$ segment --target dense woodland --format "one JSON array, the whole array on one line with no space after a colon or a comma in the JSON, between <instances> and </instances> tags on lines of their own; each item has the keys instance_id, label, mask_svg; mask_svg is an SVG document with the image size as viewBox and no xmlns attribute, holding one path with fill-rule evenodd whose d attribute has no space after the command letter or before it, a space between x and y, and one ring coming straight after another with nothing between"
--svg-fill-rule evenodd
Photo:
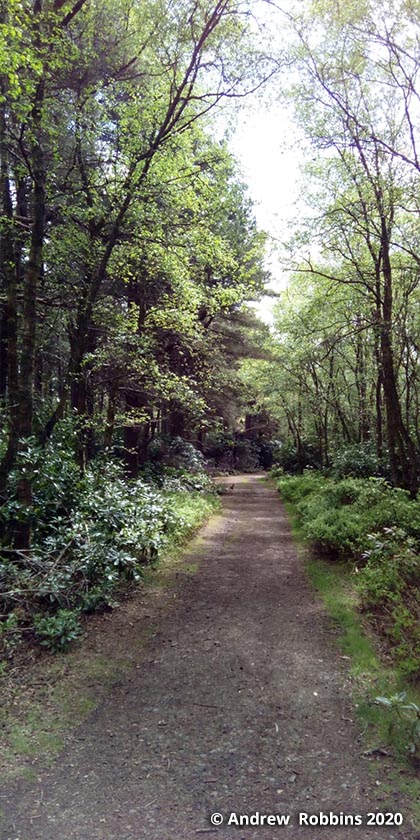
<instances>
[{"instance_id":1,"label":"dense woodland","mask_svg":"<svg viewBox=\"0 0 420 840\"><path fill-rule=\"evenodd\" d=\"M78 634L78 612L104 605L120 578L139 578L143 564L154 560L163 546L178 541L204 517L214 503L202 456L234 466L238 416L247 412L237 371L241 359L254 352L255 337L264 331L249 304L261 295L267 278L264 262L265 234L257 230L251 204L236 163L212 121L212 112L255 93L274 75L280 63L267 49L268 40L248 5L235 2L167 2L6 0L0 8L0 199L1 203L0 298L0 502L2 633L10 647L21 625L37 628L38 638L60 647Z\"/></svg>"},{"instance_id":2,"label":"dense woodland","mask_svg":"<svg viewBox=\"0 0 420 840\"><path fill-rule=\"evenodd\" d=\"M273 362L254 367L268 407L282 422L282 432L292 440L299 468L309 464L329 468L339 450L357 445L380 461L394 484L416 495L419 484L419 253L419 160L420 96L418 75L420 66L419 7L415 2L392 3L385 11L376 3L359 4L319 2L298 17L288 16L291 70L287 93L300 129L302 156L305 161L302 183L306 202L287 248L285 262L292 276L275 313L275 330L272 340Z\"/></svg>"},{"instance_id":3,"label":"dense woodland","mask_svg":"<svg viewBox=\"0 0 420 840\"><path fill-rule=\"evenodd\" d=\"M324 549L370 564L370 537L392 533L379 560L405 556L397 575L401 604L408 586L419 581L417 520L420 455L419 179L420 165L420 6L413 0L389 4L318 1L290 5L232 0L75 0L4 0L0 8L0 396L0 504L2 633L7 657L20 633L33 633L49 647L63 647L79 635L79 613L110 604L121 579L137 579L163 548L184 538L218 502L207 468L243 470L276 465L277 471L304 474L293 486L281 481L281 492L296 504L313 493L300 510L310 538ZM278 251L288 286L278 295L271 329L259 321L253 306L271 286L266 264L266 233L257 229L252 204L223 131L239 106L259 97L283 102L296 127L289 143L299 150L303 169L297 215ZM415 673L420 659L420 639L414 630L408 643ZM351 481L333 499L323 482ZM361 522L369 504L379 518ZM417 622L414 599L406 621ZM380 579L373 569L367 585Z\"/></svg>"},{"instance_id":4,"label":"dense woodland","mask_svg":"<svg viewBox=\"0 0 420 840\"><path fill-rule=\"evenodd\" d=\"M129 472L135 476L157 431L179 436L218 409L216 392L223 388L233 342L230 330L240 333L245 317L237 313L245 300L257 297L263 285L263 236L258 233L234 163L223 143L212 140L203 117L224 97L240 97L272 71L270 61L247 51L247 15L240 15L234 4L128 4L6 3L4 17L1 137L2 161L2 330L0 365L0 389L9 427L0 469L0 493L5 494L9 476L31 439L44 447L63 417L72 419L76 460L82 470L99 448L112 449L117 434ZM17 502L23 506L31 505L31 483L22 475L17 488ZM22 520L15 530L16 547L28 548L30 525ZM238 59L230 53L240 37L245 49Z\"/></svg>"}]
</instances>

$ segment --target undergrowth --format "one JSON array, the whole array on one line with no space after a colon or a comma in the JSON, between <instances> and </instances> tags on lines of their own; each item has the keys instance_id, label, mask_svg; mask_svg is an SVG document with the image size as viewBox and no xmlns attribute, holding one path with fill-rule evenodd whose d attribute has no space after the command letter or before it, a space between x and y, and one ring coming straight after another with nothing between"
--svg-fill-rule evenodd
<instances>
[{"instance_id":1,"label":"undergrowth","mask_svg":"<svg viewBox=\"0 0 420 840\"><path fill-rule=\"evenodd\" d=\"M188 463L155 470L146 469L142 477L128 481L118 461L101 458L91 462L82 475L75 464L72 453L65 441L56 440L44 450L35 448L26 451L33 490L33 503L30 510L22 512L11 494L9 503L1 508L2 519L9 524L23 515L30 518L32 543L30 551L17 551L5 542L0 551L0 672L6 668L22 639L32 640L54 651L65 650L81 636L83 614L112 607L116 604L115 598L121 588L141 580L148 565L155 563L164 552L180 544L218 505L214 488L197 456Z\"/></svg>"},{"instance_id":2,"label":"undergrowth","mask_svg":"<svg viewBox=\"0 0 420 840\"><path fill-rule=\"evenodd\" d=\"M420 679L420 502L411 500L405 491L393 488L382 478L345 478L341 480L330 479L311 469L300 476L282 476L276 483L283 501L292 503L299 520L303 536L312 543L318 555L327 558L331 564L344 561L348 567L353 589L357 592L359 609L363 611L377 631L387 640L392 655L405 676L414 681Z\"/></svg>"},{"instance_id":3,"label":"undergrowth","mask_svg":"<svg viewBox=\"0 0 420 840\"><path fill-rule=\"evenodd\" d=\"M358 600L349 567L342 563L334 565L326 561L312 558L306 563L309 577L315 589L319 592L338 631L339 644L343 654L350 660L350 672L353 678L355 694L354 698L357 714L363 728L368 756L371 749L374 753L384 745L390 745L397 756L404 760L413 758L411 723L406 718L392 714L392 704L388 707L379 702L379 698L391 698L404 694L412 704L418 699L415 689L406 687L404 676L398 668L392 668L381 662L371 638L364 629L357 610Z\"/></svg>"},{"instance_id":4,"label":"undergrowth","mask_svg":"<svg viewBox=\"0 0 420 840\"><path fill-rule=\"evenodd\" d=\"M310 581L323 600L337 632L337 641L343 656L348 662L353 685L353 700L363 735L364 749L367 758L384 755L390 747L399 762L396 766L396 787L406 787L406 794L416 802L420 792L418 782L407 767L407 777L400 775L408 760L417 769L416 751L413 754L413 721L408 714L395 714L395 698L404 697L404 704L417 706L419 700L416 688L407 684L405 676L397 665L391 666L390 661L383 662L379 655L373 634L369 632L359 610L360 596L355 580L353 564L343 561L331 562L331 558L323 558L312 553L306 553L305 564ZM285 505L289 515L295 540L302 543L305 539L301 520L295 505L288 500ZM389 697L390 704L382 702Z\"/></svg>"}]
</instances>

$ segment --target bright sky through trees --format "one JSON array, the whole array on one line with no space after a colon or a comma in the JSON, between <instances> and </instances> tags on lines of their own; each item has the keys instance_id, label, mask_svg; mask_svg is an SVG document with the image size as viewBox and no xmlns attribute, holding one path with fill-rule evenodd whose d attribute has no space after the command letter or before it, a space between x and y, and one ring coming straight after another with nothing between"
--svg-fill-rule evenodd
<instances>
[{"instance_id":1,"label":"bright sky through trees","mask_svg":"<svg viewBox=\"0 0 420 840\"><path fill-rule=\"evenodd\" d=\"M280 251L282 243L288 240L297 210L300 177L299 166L302 160L302 152L298 129L285 106L278 102L266 102L258 96L249 100L238 117L237 126L231 138L229 145L239 163L251 197L255 203L254 211L259 228L265 230L269 235L268 252L268 266L273 278L271 286L275 292L285 287L287 280L287 271L282 263ZM271 311L274 299L266 296L256 307L262 319L272 321Z\"/></svg>"}]
</instances>

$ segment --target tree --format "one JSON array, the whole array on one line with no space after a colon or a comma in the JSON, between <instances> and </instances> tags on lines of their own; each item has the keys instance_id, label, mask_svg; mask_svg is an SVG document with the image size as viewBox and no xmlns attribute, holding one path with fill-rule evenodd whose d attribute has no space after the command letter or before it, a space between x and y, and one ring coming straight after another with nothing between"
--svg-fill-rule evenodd
<instances>
[{"instance_id":1,"label":"tree","mask_svg":"<svg viewBox=\"0 0 420 840\"><path fill-rule=\"evenodd\" d=\"M174 267L154 252L149 238L159 235L157 222L162 202L174 209L170 186L194 180L197 191L200 168L210 166L214 150L208 155L187 139L195 127L225 97L240 97L259 86L276 68L276 63L252 45L255 23L248 9L232 0L174 3L153 0L140 4L57 1L53 6L38 0L34 5L9 1L2 6L5 52L0 55L1 93L0 129L2 220L1 276L4 294L0 348L0 390L8 410L8 441L0 467L0 494L5 500L9 475L32 434L44 444L70 406L77 425L77 458L81 468L92 453L92 418L95 412L95 358L105 348L98 319L106 309L106 300L119 292L122 309L120 316L137 311L137 331L174 289ZM107 443L111 441L119 379L124 371L117 358L108 402ZM15 547L26 550L31 535L24 515L15 527ZM17 496L23 510L31 507L31 481L22 473ZM153 415L150 389L135 398L133 410L144 409L144 420ZM190 267L189 289L201 283ZM193 306L185 322L185 330L193 329ZM175 208L185 220L194 207ZM160 293L147 297L157 276ZM47 393L51 410L47 418L42 403ZM134 389L126 382L125 393L129 402ZM239 39L244 48L238 56L235 46ZM122 268L129 260L132 278ZM235 292L229 305L242 297ZM227 305L221 294L219 304L222 309ZM231 282L239 287L239 275Z\"/></svg>"},{"instance_id":2,"label":"tree","mask_svg":"<svg viewBox=\"0 0 420 840\"><path fill-rule=\"evenodd\" d=\"M403 66L404 47L396 48L396 34L407 40L407 25L391 25L392 37L389 28L389 20L382 22L376 3L356 9L324 3L315 13L292 20L296 36L295 60L300 76L293 93L302 126L319 154L318 170L329 189L322 188L317 195L317 221L320 258L306 260L306 269L316 281L320 276L343 287L352 286L361 299L356 332L367 330L373 332L378 366L376 377L376 426L378 449L382 449L382 391L384 396L388 450L394 482L414 494L418 488L417 455L411 431L411 422L402 409L403 383L399 374L400 320L400 302L416 290L418 253L411 236L406 240L408 214L418 212L417 202L413 201L412 174L415 169L415 151L411 102L417 95L410 88L417 73L412 62L410 73ZM358 343L358 396L362 404L359 434L367 436L365 363L361 338ZM331 187L334 183L336 199L331 201ZM388 60L384 63L384 49Z\"/></svg>"}]
</instances>

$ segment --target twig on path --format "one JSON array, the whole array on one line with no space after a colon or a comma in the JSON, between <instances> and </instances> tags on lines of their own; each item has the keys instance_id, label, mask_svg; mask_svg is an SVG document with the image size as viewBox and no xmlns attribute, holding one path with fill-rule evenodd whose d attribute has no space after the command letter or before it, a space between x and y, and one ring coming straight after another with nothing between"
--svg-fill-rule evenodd
<instances>
[{"instance_id":1,"label":"twig on path","mask_svg":"<svg viewBox=\"0 0 420 840\"><path fill-rule=\"evenodd\" d=\"M157 801L157 797L155 797L155 798L145 805L144 808L148 808L150 806L155 802Z\"/></svg>"},{"instance_id":2,"label":"twig on path","mask_svg":"<svg viewBox=\"0 0 420 840\"><path fill-rule=\"evenodd\" d=\"M216 706L218 705L209 704L197 703L193 702L193 705L196 705L201 707L208 708L218 709L223 711L225 710L224 707Z\"/></svg>"},{"instance_id":3,"label":"twig on path","mask_svg":"<svg viewBox=\"0 0 420 840\"><path fill-rule=\"evenodd\" d=\"M373 748L364 751L360 754L362 758L379 757L384 757L392 755L390 752L385 750L381 748Z\"/></svg>"}]
</instances>

